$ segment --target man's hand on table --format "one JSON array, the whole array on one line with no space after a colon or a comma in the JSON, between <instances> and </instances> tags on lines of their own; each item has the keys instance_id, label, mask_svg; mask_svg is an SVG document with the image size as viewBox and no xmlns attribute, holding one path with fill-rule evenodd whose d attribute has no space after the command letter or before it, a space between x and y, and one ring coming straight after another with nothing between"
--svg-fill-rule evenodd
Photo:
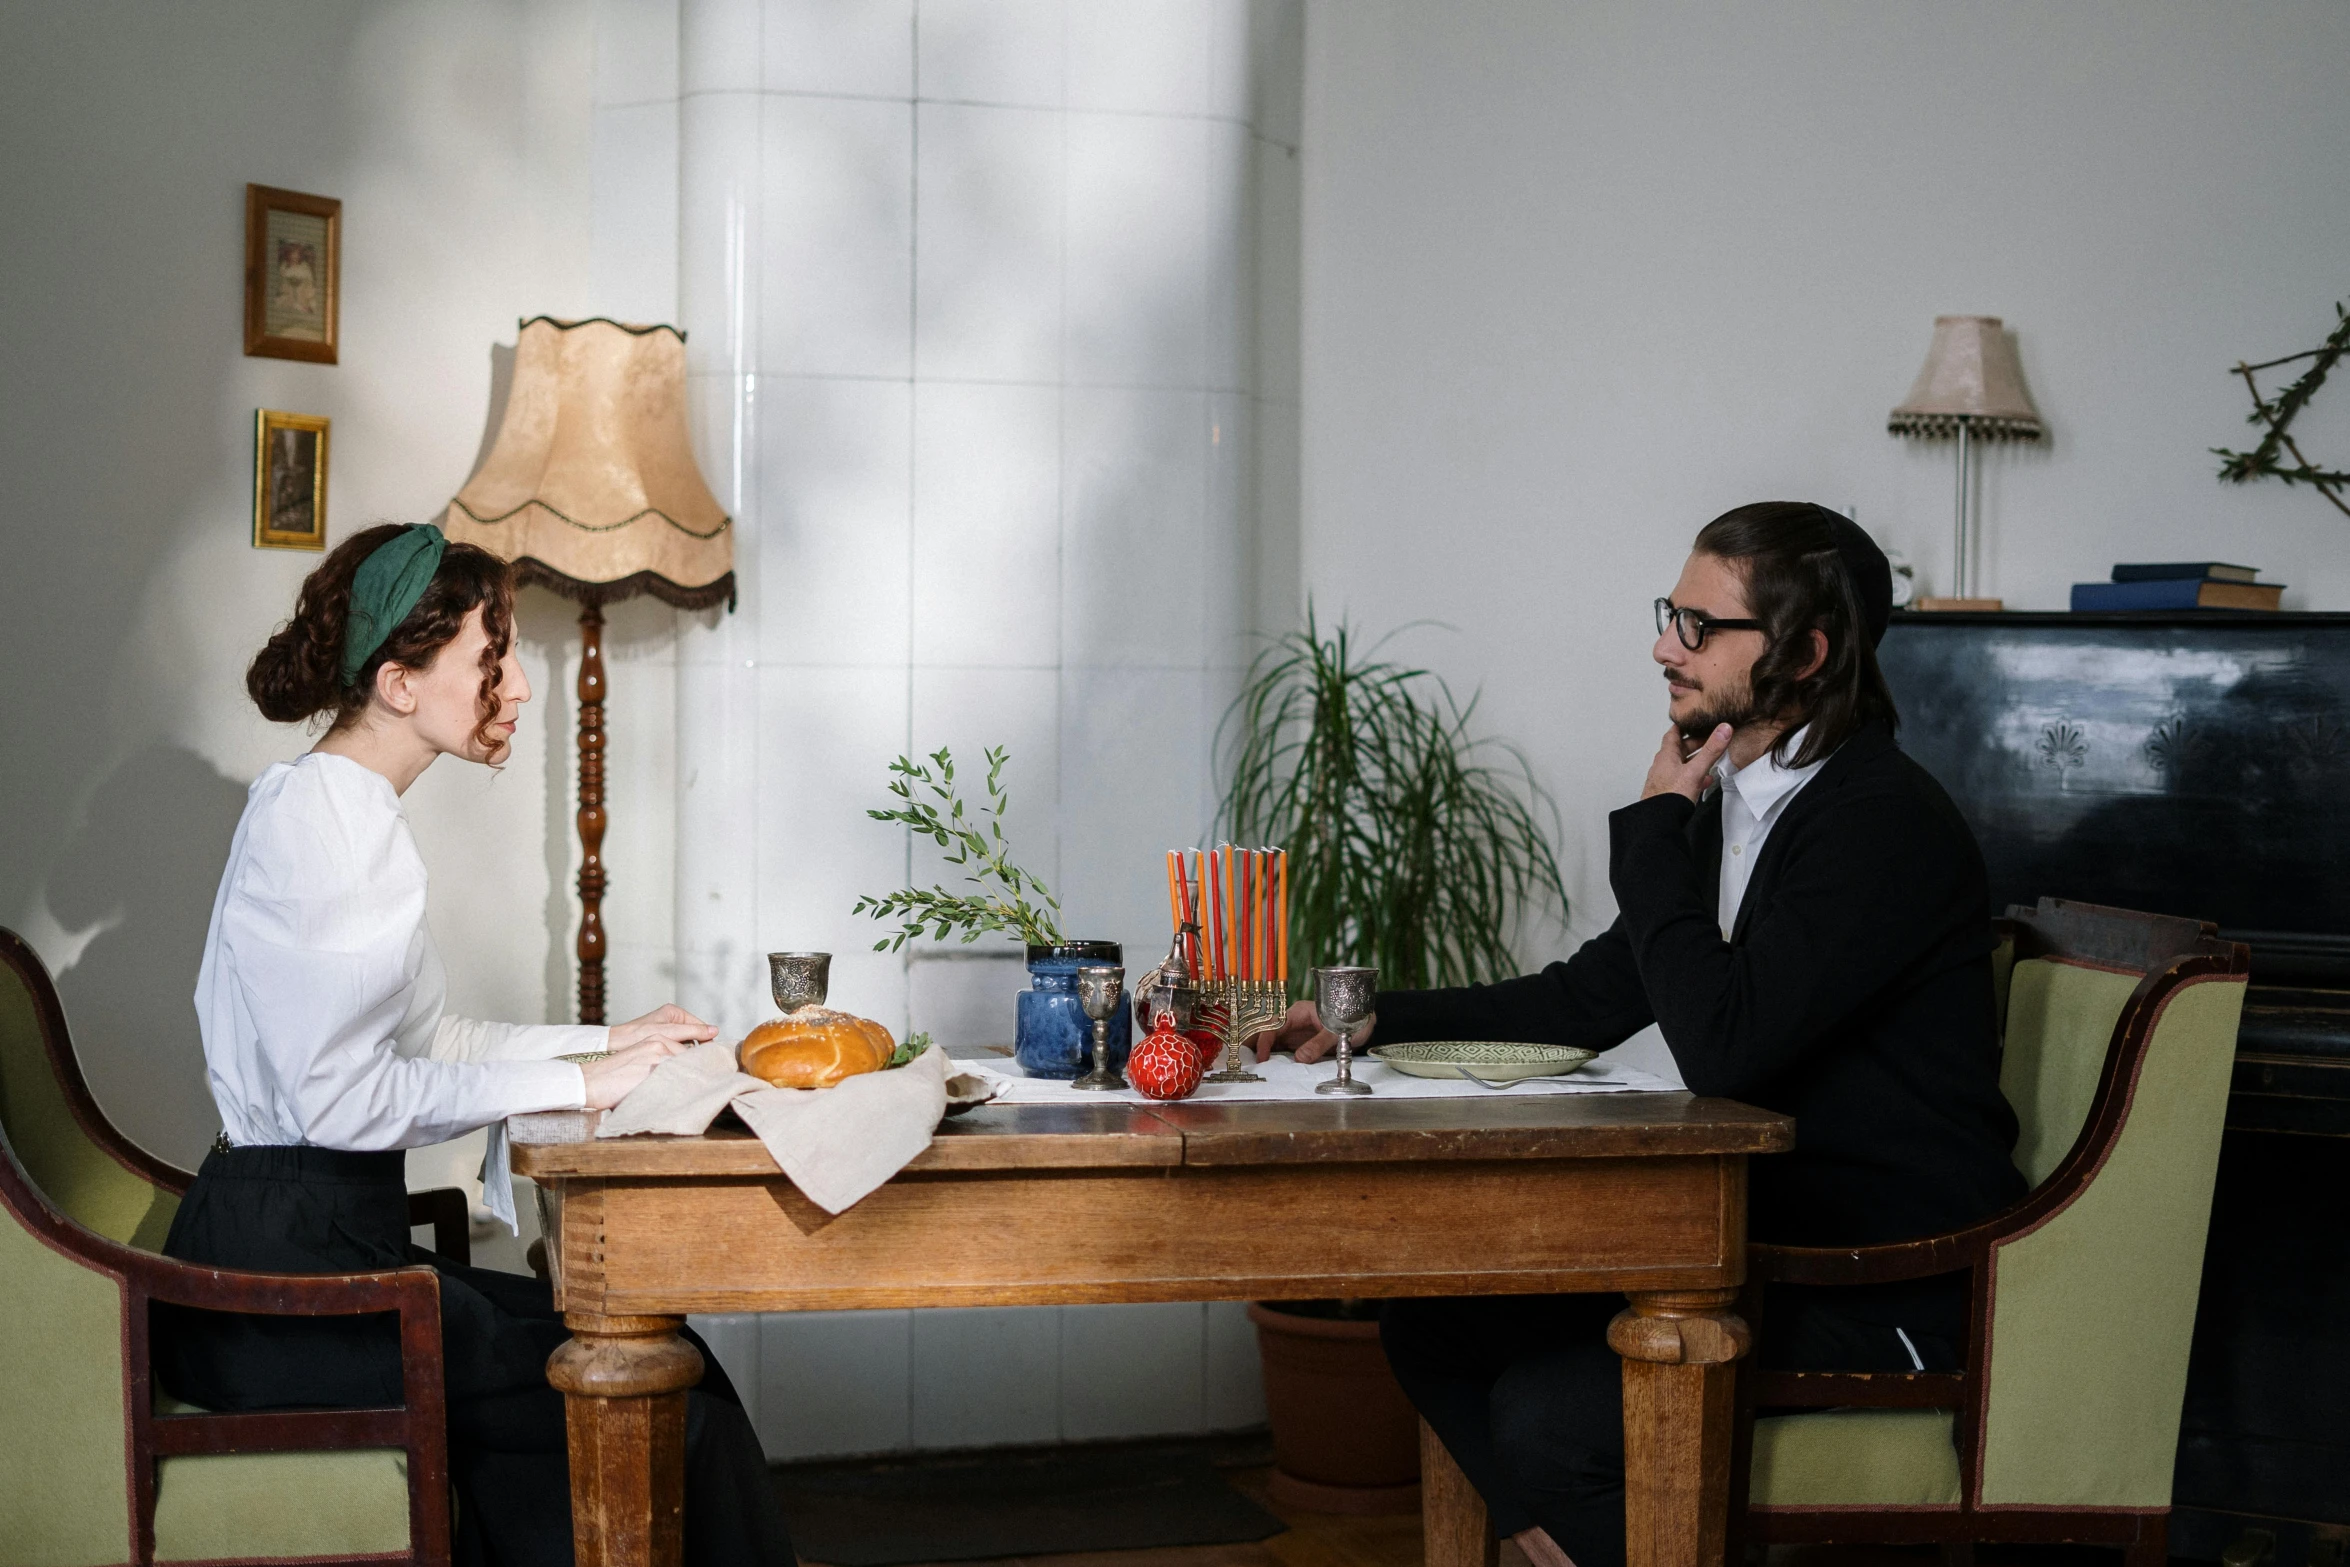
<instances>
[{"instance_id":1,"label":"man's hand on table","mask_svg":"<svg viewBox=\"0 0 2350 1567\"><path fill-rule=\"evenodd\" d=\"M1259 1063L1265 1061L1276 1048L1292 1049L1299 1064L1311 1064L1335 1050L1338 1037L1322 1025L1315 1002L1302 1000L1290 1006L1281 1027L1254 1035L1250 1042ZM1351 1043L1358 1049L1367 1043L1376 1023L1375 1014L1355 1030Z\"/></svg>"}]
</instances>

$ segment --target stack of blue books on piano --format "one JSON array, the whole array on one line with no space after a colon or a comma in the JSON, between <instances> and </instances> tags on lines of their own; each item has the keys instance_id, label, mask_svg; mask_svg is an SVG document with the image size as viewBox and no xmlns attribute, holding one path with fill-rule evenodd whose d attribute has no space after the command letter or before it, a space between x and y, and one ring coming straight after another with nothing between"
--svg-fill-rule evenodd
<instances>
[{"instance_id":1,"label":"stack of blue books on piano","mask_svg":"<svg viewBox=\"0 0 2350 1567\"><path fill-rule=\"evenodd\" d=\"M2075 584L2070 591L2072 612L2219 610L2277 611L2284 584L2257 582L2257 568L2217 562L2116 564L2109 582Z\"/></svg>"}]
</instances>

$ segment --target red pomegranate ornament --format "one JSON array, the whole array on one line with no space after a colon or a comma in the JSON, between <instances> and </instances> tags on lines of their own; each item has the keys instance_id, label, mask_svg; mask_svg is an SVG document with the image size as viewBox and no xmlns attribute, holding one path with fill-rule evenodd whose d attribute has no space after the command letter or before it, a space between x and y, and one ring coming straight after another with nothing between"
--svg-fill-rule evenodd
<instances>
[{"instance_id":1,"label":"red pomegranate ornament","mask_svg":"<svg viewBox=\"0 0 2350 1567\"><path fill-rule=\"evenodd\" d=\"M1205 1072L1197 1049L1187 1037L1175 1030L1171 1011L1159 1013L1150 1032L1132 1048L1124 1070L1129 1083L1148 1098L1165 1101L1186 1098L1197 1090Z\"/></svg>"}]
</instances>

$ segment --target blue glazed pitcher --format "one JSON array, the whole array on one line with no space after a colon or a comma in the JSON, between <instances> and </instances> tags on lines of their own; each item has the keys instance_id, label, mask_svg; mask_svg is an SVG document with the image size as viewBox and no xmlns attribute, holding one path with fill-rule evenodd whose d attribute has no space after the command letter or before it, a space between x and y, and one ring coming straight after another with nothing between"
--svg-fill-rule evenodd
<instances>
[{"instance_id":1,"label":"blue glazed pitcher","mask_svg":"<svg viewBox=\"0 0 2350 1567\"><path fill-rule=\"evenodd\" d=\"M1053 944L1029 944L1025 950L1032 987L1018 994L1014 1054L1021 1067L1032 1076L1067 1080L1076 1078L1087 1067L1092 1027L1075 992L1075 972L1081 967L1101 964L1122 965L1122 944L1109 941L1072 941ZM1112 1068L1121 1068L1131 1047L1131 1021L1129 1009L1121 1005L1107 1022Z\"/></svg>"}]
</instances>

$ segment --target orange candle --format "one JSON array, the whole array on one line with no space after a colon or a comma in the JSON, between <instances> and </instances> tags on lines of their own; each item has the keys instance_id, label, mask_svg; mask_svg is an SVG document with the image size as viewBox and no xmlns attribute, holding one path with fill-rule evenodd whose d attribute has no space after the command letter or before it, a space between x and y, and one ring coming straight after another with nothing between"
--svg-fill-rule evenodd
<instances>
[{"instance_id":1,"label":"orange candle","mask_svg":"<svg viewBox=\"0 0 2350 1567\"><path fill-rule=\"evenodd\" d=\"M1261 980L1272 978L1272 944L1271 929L1272 899L1270 875L1271 867L1269 850L1252 851L1252 860L1256 868L1254 898L1257 914L1257 923L1253 954L1257 977Z\"/></svg>"},{"instance_id":2,"label":"orange candle","mask_svg":"<svg viewBox=\"0 0 2350 1567\"><path fill-rule=\"evenodd\" d=\"M1167 851L1165 858L1171 924L1179 937L1183 921L1181 897L1178 888L1178 856L1176 851Z\"/></svg>"},{"instance_id":3,"label":"orange candle","mask_svg":"<svg viewBox=\"0 0 2350 1567\"><path fill-rule=\"evenodd\" d=\"M1287 892L1287 858L1285 849L1276 850L1278 858L1278 881L1276 923L1277 957L1277 978L1285 987L1287 978L1287 933L1288 915Z\"/></svg>"}]
</instances>

